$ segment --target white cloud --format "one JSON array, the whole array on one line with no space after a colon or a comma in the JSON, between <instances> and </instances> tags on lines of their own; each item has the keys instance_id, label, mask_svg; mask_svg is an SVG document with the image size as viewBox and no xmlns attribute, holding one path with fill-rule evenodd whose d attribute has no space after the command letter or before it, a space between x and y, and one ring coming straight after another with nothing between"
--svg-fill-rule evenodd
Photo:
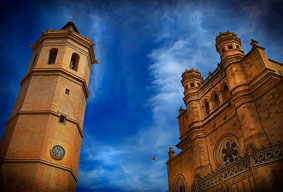
<instances>
[{"instance_id":1,"label":"white cloud","mask_svg":"<svg viewBox=\"0 0 283 192\"><path fill-rule=\"evenodd\" d=\"M164 175L164 161L157 156L156 162L151 160L151 154L152 146L151 148L142 141L145 137L140 138L138 142L130 144L129 141L120 145L106 145L95 140L86 134L84 146L82 153L87 155L86 161L91 162L96 162L99 166L92 170L88 170L81 166L79 171L80 185L93 190L98 188L109 187L118 188L123 191L166 191L166 187L164 187L162 176ZM155 190L151 186L157 186Z\"/></svg>"},{"instance_id":2,"label":"white cloud","mask_svg":"<svg viewBox=\"0 0 283 192\"><path fill-rule=\"evenodd\" d=\"M160 39L160 34L162 38L167 38L170 43L166 43L155 49L147 56L153 61L148 70L152 79L152 84L147 88L154 90L155 94L149 99L147 105L152 108L152 113L153 125L140 130L136 136L123 140L120 145L106 145L100 142L94 140L88 136L85 137L84 146L82 154L87 154L86 160L96 162L100 166L89 172L82 167L80 168L81 180L81 184L89 188L95 186L95 187L112 186L120 189L124 191L167 191L167 172L165 163L168 158L167 152L170 144L175 145L178 141L179 133L177 119L179 105L183 105L183 89L180 82L182 72L187 68L196 67L201 62L207 61L208 58L202 56L202 52L201 47L207 46L203 40L199 40L196 36L205 36L205 32L200 25L201 23L201 15L198 11L196 16L192 20L188 20L190 27L196 27L197 30L190 36L170 36L167 29L161 29L163 35L159 32L155 42L158 43ZM165 21L170 20L170 22L179 22L167 15ZM156 156L156 160L151 160L151 156ZM100 178L104 178L104 182L100 183ZM198 44L198 46L193 47L192 44Z\"/></svg>"},{"instance_id":3,"label":"white cloud","mask_svg":"<svg viewBox=\"0 0 283 192\"><path fill-rule=\"evenodd\" d=\"M90 30L92 35L92 43L96 44L94 47L96 59L98 60L100 64L93 64L92 68L92 72L91 72L89 84L90 96L88 100L88 102L98 102L101 88L101 83L102 83L105 66L102 66L107 64L107 57L103 54L105 54L103 45L104 45L102 38L105 30L105 25L102 25L103 21L98 15L94 14L89 16L90 17L92 22L90 26Z\"/></svg>"}]
</instances>

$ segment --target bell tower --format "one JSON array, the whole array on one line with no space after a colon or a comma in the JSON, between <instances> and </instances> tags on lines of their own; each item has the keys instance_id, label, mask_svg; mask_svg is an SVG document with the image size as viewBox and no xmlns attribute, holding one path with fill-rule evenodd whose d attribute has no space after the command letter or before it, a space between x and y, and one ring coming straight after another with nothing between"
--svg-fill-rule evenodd
<instances>
[{"instance_id":1,"label":"bell tower","mask_svg":"<svg viewBox=\"0 0 283 192\"><path fill-rule=\"evenodd\" d=\"M6 123L6 128L1 141L0 156L0 191L76 191L76 186L81 143L83 136L82 132L86 102L89 95L88 86L90 73L93 63L98 63L95 58L92 41L82 36L73 22L69 22L60 30L54 30L42 31L41 37L31 46L32 54L30 63L25 76L20 83L20 89L13 109L9 119Z\"/></svg>"}]
</instances>

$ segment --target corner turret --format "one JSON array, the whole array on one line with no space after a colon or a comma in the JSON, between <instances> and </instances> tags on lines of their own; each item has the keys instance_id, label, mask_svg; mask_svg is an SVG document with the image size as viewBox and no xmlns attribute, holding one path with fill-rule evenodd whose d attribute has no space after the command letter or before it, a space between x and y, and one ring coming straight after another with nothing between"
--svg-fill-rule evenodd
<instances>
[{"instance_id":1,"label":"corner turret","mask_svg":"<svg viewBox=\"0 0 283 192\"><path fill-rule=\"evenodd\" d=\"M227 32L220 32L220 33L216 38L216 44L215 44L217 52L220 54L221 62L225 62L230 59L231 59L234 61L238 61L244 56L244 52L241 48L241 40L234 32L230 32L228 29Z\"/></svg>"},{"instance_id":2,"label":"corner turret","mask_svg":"<svg viewBox=\"0 0 283 192\"><path fill-rule=\"evenodd\" d=\"M199 70L196 70L192 68L193 69L187 70L187 68L183 74L182 73L182 78L181 82L184 88L184 95L186 96L187 94L197 92L202 85L203 79L203 78Z\"/></svg>"}]
</instances>

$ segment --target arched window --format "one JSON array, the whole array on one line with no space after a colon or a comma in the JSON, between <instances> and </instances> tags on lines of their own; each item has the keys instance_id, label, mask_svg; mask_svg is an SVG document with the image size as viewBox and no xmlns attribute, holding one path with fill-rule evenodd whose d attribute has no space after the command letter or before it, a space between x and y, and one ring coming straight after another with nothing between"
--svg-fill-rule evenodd
<instances>
[{"instance_id":1,"label":"arched window","mask_svg":"<svg viewBox=\"0 0 283 192\"><path fill-rule=\"evenodd\" d=\"M211 112L210 111L209 104L207 100L205 103L206 116L207 115Z\"/></svg>"},{"instance_id":2,"label":"arched window","mask_svg":"<svg viewBox=\"0 0 283 192\"><path fill-rule=\"evenodd\" d=\"M230 93L229 89L227 85L225 85L223 89L223 100L225 100L230 97Z\"/></svg>"},{"instance_id":3,"label":"arched window","mask_svg":"<svg viewBox=\"0 0 283 192\"><path fill-rule=\"evenodd\" d=\"M208 99L205 99L202 103L202 107L203 115L205 116L209 114L210 113L210 109L208 101Z\"/></svg>"},{"instance_id":4,"label":"arched window","mask_svg":"<svg viewBox=\"0 0 283 192\"><path fill-rule=\"evenodd\" d=\"M186 191L185 184L184 180L179 176L176 181L175 186L175 191L178 192L185 192Z\"/></svg>"},{"instance_id":5,"label":"arched window","mask_svg":"<svg viewBox=\"0 0 283 192\"><path fill-rule=\"evenodd\" d=\"M220 102L219 99L219 98L218 94L214 94L213 101L214 99L214 108L218 107Z\"/></svg>"},{"instance_id":6,"label":"arched window","mask_svg":"<svg viewBox=\"0 0 283 192\"><path fill-rule=\"evenodd\" d=\"M52 48L49 52L49 57L48 64L55 64L56 59L58 51L58 49L56 48Z\"/></svg>"},{"instance_id":7,"label":"arched window","mask_svg":"<svg viewBox=\"0 0 283 192\"><path fill-rule=\"evenodd\" d=\"M70 61L69 68L76 71L78 70L79 58L80 58L78 54L77 53L73 53Z\"/></svg>"}]
</instances>

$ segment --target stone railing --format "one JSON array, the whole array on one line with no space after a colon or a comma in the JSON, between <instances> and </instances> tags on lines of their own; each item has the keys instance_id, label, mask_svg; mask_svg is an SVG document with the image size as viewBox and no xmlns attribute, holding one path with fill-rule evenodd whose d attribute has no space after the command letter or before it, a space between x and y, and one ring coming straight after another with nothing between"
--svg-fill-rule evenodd
<instances>
[{"instance_id":1,"label":"stone railing","mask_svg":"<svg viewBox=\"0 0 283 192\"><path fill-rule=\"evenodd\" d=\"M279 160L283 160L283 144L277 144L279 145L275 145L264 148L260 150L257 150L254 148L247 149L248 153L245 157L241 158L238 159L235 163L228 165L222 169L218 169L214 172L203 177L195 176L193 185L192 186L192 191L195 192L200 192L205 191L217 185L221 184L227 180L232 178L235 176L240 175L240 174L249 170L253 167L268 163Z\"/></svg>"}]
</instances>

